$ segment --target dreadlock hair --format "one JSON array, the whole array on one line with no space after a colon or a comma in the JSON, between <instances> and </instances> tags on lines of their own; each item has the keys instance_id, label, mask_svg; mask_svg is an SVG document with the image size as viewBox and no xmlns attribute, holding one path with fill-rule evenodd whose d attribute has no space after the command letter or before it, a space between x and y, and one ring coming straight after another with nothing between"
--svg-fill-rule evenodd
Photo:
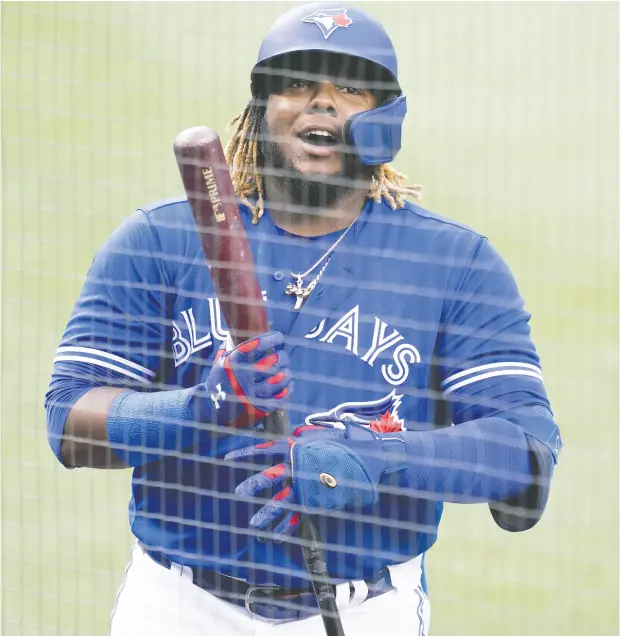
<instances>
[{"instance_id":1,"label":"dreadlock hair","mask_svg":"<svg viewBox=\"0 0 620 636\"><path fill-rule=\"evenodd\" d=\"M225 148L225 154L235 192L241 201L251 210L253 223L257 224L264 212L264 185L260 162L259 136L264 110L257 99L252 99L244 111L230 122L231 136ZM407 177L387 164L381 164L374 169L367 197L379 203L384 197L393 210L404 207L406 197L421 198L421 185L401 185L401 181ZM255 204L249 199L256 199Z\"/></svg>"}]
</instances>

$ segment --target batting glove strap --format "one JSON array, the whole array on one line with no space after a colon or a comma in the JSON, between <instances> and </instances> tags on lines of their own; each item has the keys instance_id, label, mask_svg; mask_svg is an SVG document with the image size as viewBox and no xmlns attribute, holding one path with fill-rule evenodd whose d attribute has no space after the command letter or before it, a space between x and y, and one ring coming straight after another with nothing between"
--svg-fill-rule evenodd
<instances>
[{"instance_id":1,"label":"batting glove strap","mask_svg":"<svg viewBox=\"0 0 620 636\"><path fill-rule=\"evenodd\" d=\"M294 445L291 450L292 483L295 500L306 510L320 509L327 510L343 508L349 505L363 507L377 500L377 484L385 467L385 459L378 458L368 465L351 449L338 442L326 441Z\"/></svg>"},{"instance_id":2,"label":"batting glove strap","mask_svg":"<svg viewBox=\"0 0 620 636\"><path fill-rule=\"evenodd\" d=\"M406 465L404 453L404 443L402 437L397 434L387 437L356 425L350 424L345 429L343 438L339 440L327 439L319 439L315 441L301 441L294 444L291 449L292 486L296 501L304 508L310 511L317 508L327 510L348 507L364 507L377 501L379 484L386 473L404 469Z\"/></svg>"}]
</instances>

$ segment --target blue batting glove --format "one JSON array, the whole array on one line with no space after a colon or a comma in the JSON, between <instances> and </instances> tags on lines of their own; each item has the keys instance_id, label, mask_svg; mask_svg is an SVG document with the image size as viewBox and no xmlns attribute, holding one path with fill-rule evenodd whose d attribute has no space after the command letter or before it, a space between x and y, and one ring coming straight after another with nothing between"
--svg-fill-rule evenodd
<instances>
[{"instance_id":1,"label":"blue batting glove","mask_svg":"<svg viewBox=\"0 0 620 636\"><path fill-rule=\"evenodd\" d=\"M250 527L261 530L276 522L275 534L290 535L299 523L299 511L310 512L324 511L349 507L361 508L378 501L378 484L385 473L404 468L402 453L397 452L404 444L400 434L378 434L367 428L349 422L344 429L315 426L300 427L291 438L263 443L228 453L224 459L240 461L267 461L277 464L249 478L237 486L235 493L241 497L256 498L266 489L280 488L279 492L252 517Z\"/></svg>"},{"instance_id":2,"label":"blue batting glove","mask_svg":"<svg viewBox=\"0 0 620 636\"><path fill-rule=\"evenodd\" d=\"M200 396L210 401L211 410L215 415L216 423L224 427L241 428L250 428L270 413L284 407L292 389L288 355L283 349L283 335L278 332L269 332L243 342L230 352L220 351L204 385L206 396Z\"/></svg>"}]
</instances>

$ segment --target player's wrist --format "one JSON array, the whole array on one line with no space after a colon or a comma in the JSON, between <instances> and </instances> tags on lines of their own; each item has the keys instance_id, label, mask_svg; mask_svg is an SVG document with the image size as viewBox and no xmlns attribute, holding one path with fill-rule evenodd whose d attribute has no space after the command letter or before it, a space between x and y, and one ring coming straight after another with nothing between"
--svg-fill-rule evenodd
<instances>
[{"instance_id":1,"label":"player's wrist","mask_svg":"<svg viewBox=\"0 0 620 636\"><path fill-rule=\"evenodd\" d=\"M106 421L108 440L115 453L127 464L135 467L160 458L165 455L204 445L212 436L209 426L210 406L202 399L196 399L200 392L200 387L151 393L127 391L119 394L112 403Z\"/></svg>"}]
</instances>

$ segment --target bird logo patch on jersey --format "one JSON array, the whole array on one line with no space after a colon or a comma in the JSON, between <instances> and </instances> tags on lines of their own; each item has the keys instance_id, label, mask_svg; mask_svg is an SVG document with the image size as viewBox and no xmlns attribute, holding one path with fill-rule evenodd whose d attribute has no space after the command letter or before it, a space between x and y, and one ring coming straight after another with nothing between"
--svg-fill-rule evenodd
<instances>
[{"instance_id":1,"label":"bird logo patch on jersey","mask_svg":"<svg viewBox=\"0 0 620 636\"><path fill-rule=\"evenodd\" d=\"M401 404L402 395L397 395L394 390L384 397L374 401L356 402L348 402L342 403L328 411L312 414L306 417L305 421L306 425L321 425L332 426L336 428L344 428L344 423L349 422L368 427L376 432L393 432L405 430L404 421L398 417L398 409Z\"/></svg>"},{"instance_id":2,"label":"bird logo patch on jersey","mask_svg":"<svg viewBox=\"0 0 620 636\"><path fill-rule=\"evenodd\" d=\"M346 7L337 9L319 10L308 16L302 19L303 22L316 24L321 30L326 40L335 31L341 27L347 28L353 21L348 17Z\"/></svg>"}]
</instances>

